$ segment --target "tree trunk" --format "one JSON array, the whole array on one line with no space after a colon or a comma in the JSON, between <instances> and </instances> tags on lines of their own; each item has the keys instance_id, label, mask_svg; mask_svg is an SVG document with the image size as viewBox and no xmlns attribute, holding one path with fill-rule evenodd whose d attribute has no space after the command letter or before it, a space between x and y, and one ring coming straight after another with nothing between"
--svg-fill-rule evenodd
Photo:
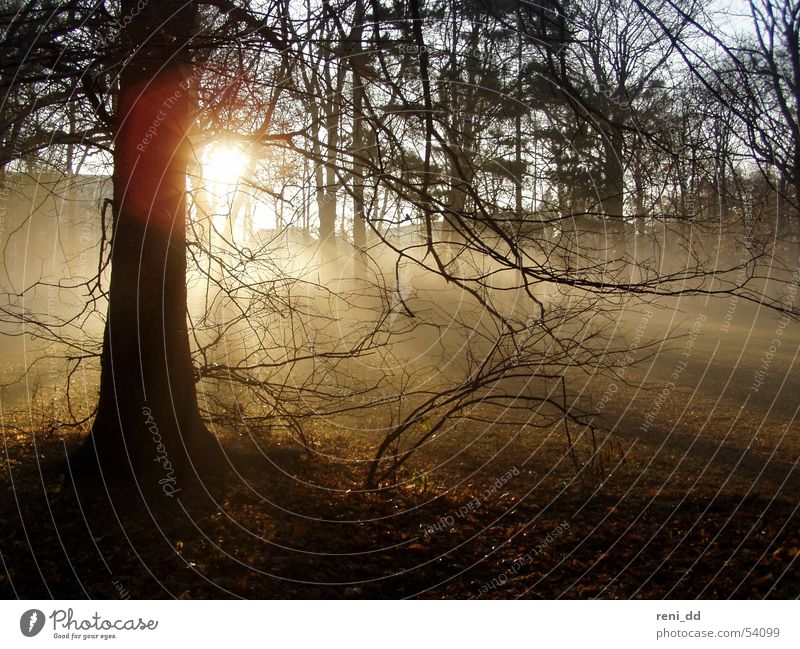
<instances>
[{"instance_id":1,"label":"tree trunk","mask_svg":"<svg viewBox=\"0 0 800 649\"><path fill-rule=\"evenodd\" d=\"M326 106L326 125L327 141L325 145L325 153L323 159L322 146L316 137L313 142L313 157L316 162L314 171L319 225L320 276L327 278L335 274L335 263L337 258L336 221L337 214L335 165L337 130L338 118L331 116L328 111L333 110L330 106ZM312 116L315 122L318 114L316 107L312 107Z\"/></svg>"},{"instance_id":2,"label":"tree trunk","mask_svg":"<svg viewBox=\"0 0 800 649\"><path fill-rule=\"evenodd\" d=\"M134 0L125 0L121 12L134 17L121 34L126 47L135 52L121 73L114 154L114 228L112 242L109 302L101 361L101 377L98 410L91 434L74 458L79 470L98 465L104 479L133 477L144 492L159 491L172 497L217 445L199 416L187 326L186 249L186 174L191 149L186 137L190 127L190 79L192 71L184 46L193 31L196 9L193 3L163 2L137 13Z\"/></svg>"},{"instance_id":3,"label":"tree trunk","mask_svg":"<svg viewBox=\"0 0 800 649\"><path fill-rule=\"evenodd\" d=\"M601 210L607 218L607 231L613 239L614 254L609 251L615 259L625 257L627 251L626 240L626 231L624 219L624 170L622 161L623 151L623 137L618 128L611 126L608 134L604 139L604 146L603 193L601 197Z\"/></svg>"},{"instance_id":4,"label":"tree trunk","mask_svg":"<svg viewBox=\"0 0 800 649\"><path fill-rule=\"evenodd\" d=\"M364 89L361 70L364 66L364 57L362 49L364 10L364 0L356 0L354 12L354 25L351 36L354 48L351 58L352 78L353 122L352 145L353 180L352 185L354 211L353 216L354 276L359 279L366 279L366 216L364 182L364 166L361 159L365 154L363 131L363 111Z\"/></svg>"},{"instance_id":5,"label":"tree trunk","mask_svg":"<svg viewBox=\"0 0 800 649\"><path fill-rule=\"evenodd\" d=\"M336 191L324 188L317 188L317 201L319 216L319 242L321 257L321 263L324 269L322 274L326 276L334 272L333 265L337 257L336 224Z\"/></svg>"}]
</instances>

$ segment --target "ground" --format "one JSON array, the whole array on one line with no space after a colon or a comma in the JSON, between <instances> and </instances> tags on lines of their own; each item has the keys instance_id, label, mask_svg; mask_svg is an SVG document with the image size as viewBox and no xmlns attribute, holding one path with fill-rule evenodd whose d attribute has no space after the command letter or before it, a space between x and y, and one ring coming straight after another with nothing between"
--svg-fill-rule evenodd
<instances>
[{"instance_id":1,"label":"ground","mask_svg":"<svg viewBox=\"0 0 800 649\"><path fill-rule=\"evenodd\" d=\"M56 474L57 461L76 440L73 435L37 439L5 437L10 471L4 471L2 510L4 576L0 577L0 594L5 597L113 598L220 597L632 598L755 597L794 598L800 594L799 486L794 466L775 457L768 442L745 450L746 438L704 439L700 448L685 434L666 439L619 438L604 456L605 467L586 467L578 474L560 435L554 434L541 445L542 432L532 429L515 436L485 434L478 445L422 479L420 462L405 474L406 484L376 493L359 493L359 468L265 440L261 455L250 440L228 439L224 445L241 473L239 479L206 483L207 492L179 494L158 510L144 511L134 495L106 497L101 484L77 493ZM454 436L437 453L463 446ZM723 483L732 463L738 463L736 478ZM480 458L492 448L496 456L483 466Z\"/></svg>"},{"instance_id":2,"label":"ground","mask_svg":"<svg viewBox=\"0 0 800 649\"><path fill-rule=\"evenodd\" d=\"M0 503L1 597L263 598L797 598L800 594L800 430L796 423L800 377L793 367L800 344L793 324L760 384L753 378L775 334L772 319L755 331L720 330L716 314L685 356L687 337L659 351L659 357L631 370L606 402L594 460L590 462L591 439L573 434L574 458L562 426L545 429L508 423L503 414L476 409L476 419L439 434L398 475L393 488L363 492L364 464L376 440L342 433L321 420L308 435L314 451L307 453L287 436L242 428L217 431L237 473L157 501L155 509L145 510L133 491L108 497L102 484L74 490L60 460L81 441L80 431L29 429L4 420ZM596 378L571 384L585 407L598 403L611 383ZM665 398L658 400L679 362L688 361Z\"/></svg>"}]
</instances>

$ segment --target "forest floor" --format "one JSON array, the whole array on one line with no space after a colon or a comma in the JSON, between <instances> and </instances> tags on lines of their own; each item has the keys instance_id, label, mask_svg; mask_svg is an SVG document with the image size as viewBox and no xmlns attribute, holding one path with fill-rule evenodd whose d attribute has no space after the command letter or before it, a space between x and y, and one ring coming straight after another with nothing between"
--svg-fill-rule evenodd
<instances>
[{"instance_id":1,"label":"forest floor","mask_svg":"<svg viewBox=\"0 0 800 649\"><path fill-rule=\"evenodd\" d=\"M0 576L0 596L30 598L170 598L402 598L696 598L797 598L800 594L800 478L797 470L800 442L796 431L781 435L780 427L754 437L746 424L729 431L725 422L694 436L691 419L680 430L654 431L648 437L618 431L606 439L595 463L578 470L561 433L522 428L511 434L501 424L451 433L420 455L393 488L371 493L360 491L364 466L342 459L358 455L358 443L332 435L315 439L316 454L303 453L285 440L228 437L223 444L240 474L235 480L209 481L198 491L164 499L159 511L144 509L133 493L108 499L101 484L77 494L58 471L65 452L80 441L75 434L36 436L6 433L0 514L3 572Z\"/></svg>"},{"instance_id":2,"label":"forest floor","mask_svg":"<svg viewBox=\"0 0 800 649\"><path fill-rule=\"evenodd\" d=\"M146 510L134 492L109 497L101 484L76 492L62 467L65 454L80 443L81 434L62 428L49 433L4 419L0 477L0 596L31 598L231 598L800 598L800 400L800 374L794 368L800 337L787 330L761 386L753 377L774 335L775 324L723 333L710 321L685 364L684 339L629 374L630 384L588 380L580 401L589 407L607 396L600 432L595 440L572 432L572 454L562 425L547 429L510 423L503 414L477 408L474 418L437 435L395 476L394 487L364 492L365 460L371 458L378 440L319 421L309 433L312 453L278 433L217 431L237 475L204 481L200 488L159 499L157 509ZM678 366L681 378L665 388Z\"/></svg>"}]
</instances>

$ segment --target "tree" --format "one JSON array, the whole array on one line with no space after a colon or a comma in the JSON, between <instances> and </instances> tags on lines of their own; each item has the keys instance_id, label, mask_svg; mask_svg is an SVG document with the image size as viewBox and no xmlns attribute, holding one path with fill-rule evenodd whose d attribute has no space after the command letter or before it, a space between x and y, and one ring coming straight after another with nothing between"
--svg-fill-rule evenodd
<instances>
[{"instance_id":1,"label":"tree","mask_svg":"<svg viewBox=\"0 0 800 649\"><path fill-rule=\"evenodd\" d=\"M113 233L108 311L102 351L98 410L89 438L72 459L81 470L97 461L105 479L133 474L144 482L142 489L162 488L168 496L181 489L179 481L188 479L194 472L205 468L215 442L199 416L186 319L186 176L192 152L189 139L194 81L191 52L197 12L197 3L174 1L150 4L145 12L138 9L136 0L124 0L121 14L132 17L119 36L127 61L119 76L119 91L115 117Z\"/></svg>"},{"instance_id":2,"label":"tree","mask_svg":"<svg viewBox=\"0 0 800 649\"><path fill-rule=\"evenodd\" d=\"M795 0L750 0L749 4L756 37L742 46L746 74L737 76L746 83L746 103L738 108L744 115L748 142L759 155L764 164L775 168L777 177L772 181L781 201L780 211L785 222L787 201L795 213L793 235L800 236L797 216L800 210L800 3ZM778 224L781 229L786 228L783 222Z\"/></svg>"},{"instance_id":3,"label":"tree","mask_svg":"<svg viewBox=\"0 0 800 649\"><path fill-rule=\"evenodd\" d=\"M783 203L778 211L786 219L786 202L797 214L800 192L800 53L800 4L794 0L752 0L748 3L752 21L752 29L734 37L728 36L715 27L715 16L706 14L690 15L679 1L669 0L654 6L643 0L635 0L639 7L674 45L692 73L719 105L732 114L736 122L735 129L747 157L758 165L763 175ZM668 12L692 28L676 31L672 23L664 17ZM697 43L713 45L713 52Z\"/></svg>"},{"instance_id":4,"label":"tree","mask_svg":"<svg viewBox=\"0 0 800 649\"><path fill-rule=\"evenodd\" d=\"M752 280L753 259L738 259L734 268L715 267L711 258L677 266L639 265L637 275L609 256L600 236L581 249L581 264L571 263L570 233L585 212L594 224L623 216L621 208L597 208L597 200L618 200L634 172L638 204L650 194L649 227L670 222L680 200L662 201L657 180L679 197L701 175L694 142L676 152L679 164L648 176L646 166L661 168L662 157L634 152L682 111L664 120L651 117L659 66L674 41L658 31L649 39L652 16L624 14L629 3L593 4L580 13L573 5L531 8L480 2L480 19L453 8L441 30L442 3L413 0L386 9L378 2L324 1L282 6L273 13L293 47L272 58L264 16L223 0L185 6L169 3L143 10L129 1L122 6L120 41L86 65L95 72L83 96L90 107L116 83L112 270L98 412L90 438L74 460L84 466L98 462L105 474L130 473L172 493L216 448L198 413L195 379L217 389L224 382L252 395L261 418L312 419L323 413L353 413L355 397L371 399L378 390L398 389L399 397L369 481L374 485L405 460L399 441L417 434L418 447L450 417L468 416L474 403L549 408L550 421L588 421L570 407L566 384L574 370L613 374L625 349L609 332L621 305L680 295L734 295L760 301L762 296ZM316 201L322 240L336 234L337 190L350 187L354 209L354 242L361 248L367 227L374 231L374 269L391 269L398 281L385 282L378 271L350 291L308 281L305 249L285 248L289 263L276 265L270 245L230 246L222 253L193 240L189 248L194 274L220 287L218 295L232 306L230 318L204 341L194 325L194 368L186 318L186 177L199 139L266 146L279 137L291 168L317 164L312 192L296 191L292 207L308 215ZM525 207L523 192L530 167L538 167L542 184L561 189L559 205ZM414 213L425 227L405 239L394 238L370 208L380 196L396 225ZM192 68L199 60L211 61L198 104L214 115L192 135L198 76ZM395 344L397 330L433 340L423 360L401 357L415 345ZM252 189L269 194L274 180L266 163L253 166ZM241 347L219 364L209 349L241 335ZM31 64L21 100L38 89L42 73ZM200 178L193 182L197 214L210 211ZM53 126L53 118L39 113L22 135ZM605 49L599 25L613 25L614 48ZM400 267L428 287L401 287ZM437 377L408 395L407 382L420 375ZM79 72L84 50L76 51L66 80ZM622 167L610 170L608 141L620 137L612 152ZM215 6L204 15L207 31L198 31L198 6ZM74 130L94 126L77 110ZM274 134L274 111L286 125L284 134ZM371 366L363 372L354 359L370 357ZM360 23L372 24L367 39ZM448 264L456 250L460 264ZM792 311L775 299L775 308Z\"/></svg>"},{"instance_id":5,"label":"tree","mask_svg":"<svg viewBox=\"0 0 800 649\"><path fill-rule=\"evenodd\" d=\"M631 1L605 2L596 1L571 6L566 11L571 40L561 61L549 63L547 73L561 88L566 102L595 135L594 147L596 163L592 175L596 178L595 211L606 216L621 234L627 194L626 179L632 159L631 152L643 114L650 108L648 100L654 87L658 87L674 48L669 38L654 31L648 16ZM682 34L686 20L670 20L670 28L674 34ZM693 0L681 0L680 4L690 16L693 11Z\"/></svg>"}]
</instances>

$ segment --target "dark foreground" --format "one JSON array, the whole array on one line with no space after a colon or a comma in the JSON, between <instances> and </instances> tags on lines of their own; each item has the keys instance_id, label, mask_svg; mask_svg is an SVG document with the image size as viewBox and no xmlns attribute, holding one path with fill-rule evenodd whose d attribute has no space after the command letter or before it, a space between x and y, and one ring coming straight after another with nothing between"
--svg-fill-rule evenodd
<instances>
[{"instance_id":1,"label":"dark foreground","mask_svg":"<svg viewBox=\"0 0 800 649\"><path fill-rule=\"evenodd\" d=\"M162 498L148 511L133 492L108 498L101 484L75 491L60 471L60 459L78 438L38 438L35 453L30 435L6 433L0 517L3 570L0 574L0 595L5 598L405 598L797 598L800 594L800 492L795 451L776 453L768 442L750 443L731 434L712 440L677 434L643 439L621 435L607 441L596 462L578 473L558 434L541 442L542 432L484 436L476 446L453 445L461 454L424 477L417 469L400 476L401 485L375 494L358 492L359 471L349 463L300 452L276 440L263 440L262 455L252 441L230 440L224 443L239 477L207 481L200 489ZM435 451L448 454L444 443Z\"/></svg>"}]
</instances>

